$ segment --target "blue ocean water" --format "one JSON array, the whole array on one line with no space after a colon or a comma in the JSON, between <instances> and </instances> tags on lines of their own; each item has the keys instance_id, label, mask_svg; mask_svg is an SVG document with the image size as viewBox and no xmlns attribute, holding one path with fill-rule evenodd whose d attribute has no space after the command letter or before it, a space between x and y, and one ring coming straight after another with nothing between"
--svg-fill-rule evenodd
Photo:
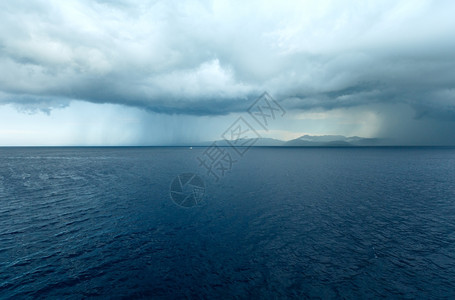
<instances>
[{"instance_id":1,"label":"blue ocean water","mask_svg":"<svg viewBox=\"0 0 455 300\"><path fill-rule=\"evenodd\" d=\"M455 298L455 148L251 148L218 183L205 173L196 159L206 149L170 148L0 148L0 298L80 298L84 297L137 298L355 298L391 297L410 298ZM187 172L199 173L205 181L204 205L186 208L176 205L169 196L170 183L178 175Z\"/></svg>"}]
</instances>

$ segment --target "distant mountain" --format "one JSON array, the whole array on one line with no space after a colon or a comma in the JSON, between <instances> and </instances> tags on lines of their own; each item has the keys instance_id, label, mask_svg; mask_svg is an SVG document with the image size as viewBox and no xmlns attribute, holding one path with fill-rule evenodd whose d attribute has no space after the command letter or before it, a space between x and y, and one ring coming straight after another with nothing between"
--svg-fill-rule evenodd
<instances>
[{"instance_id":1,"label":"distant mountain","mask_svg":"<svg viewBox=\"0 0 455 300\"><path fill-rule=\"evenodd\" d=\"M332 146L336 147L343 146L347 147L352 146L374 146L383 145L384 141L380 139L374 138L364 138L356 136L351 137L347 137L340 135L329 135L317 136L306 135L283 143L283 146L295 147L310 146Z\"/></svg>"},{"instance_id":2,"label":"distant mountain","mask_svg":"<svg viewBox=\"0 0 455 300\"><path fill-rule=\"evenodd\" d=\"M254 144L254 146L273 146L296 147L335 147L370 146L378 146L385 145L385 141L381 139L373 138L364 138L356 136L351 137L347 137L340 135L327 135L317 136L305 135L296 139L285 141L269 138L259 138ZM219 146L230 146L226 140L217 140L216 143ZM236 143L240 145L244 144L243 139L242 139ZM209 146L212 142L201 143L204 145Z\"/></svg>"}]
</instances>

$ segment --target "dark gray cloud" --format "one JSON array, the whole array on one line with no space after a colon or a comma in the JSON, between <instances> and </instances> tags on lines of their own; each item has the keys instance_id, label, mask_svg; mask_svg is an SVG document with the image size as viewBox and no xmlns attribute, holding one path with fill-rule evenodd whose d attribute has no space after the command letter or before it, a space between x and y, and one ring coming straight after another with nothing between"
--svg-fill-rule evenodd
<instances>
[{"instance_id":1,"label":"dark gray cloud","mask_svg":"<svg viewBox=\"0 0 455 300\"><path fill-rule=\"evenodd\" d=\"M221 115L245 110L252 99L267 89L289 109L331 109L378 104L403 104L412 108L415 118L455 121L455 18L451 15L455 9L455 3L451 1L384 1L373 3L350 1L307 2L253 1L247 3L220 1L125 1L10 1L0 3L0 103L12 103L26 109L47 111L67 105L72 100L129 105L164 114Z\"/></svg>"}]
</instances>

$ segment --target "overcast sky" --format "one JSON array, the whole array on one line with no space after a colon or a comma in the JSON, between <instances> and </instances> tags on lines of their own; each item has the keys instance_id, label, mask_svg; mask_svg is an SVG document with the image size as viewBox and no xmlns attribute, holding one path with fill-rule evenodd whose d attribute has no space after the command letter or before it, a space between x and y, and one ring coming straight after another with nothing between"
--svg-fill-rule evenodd
<instances>
[{"instance_id":1,"label":"overcast sky","mask_svg":"<svg viewBox=\"0 0 455 300\"><path fill-rule=\"evenodd\" d=\"M217 139L248 107L264 91L268 91L287 111L285 117L275 122L269 132L260 132L263 136L284 139L295 138L304 134L336 134L388 138L398 144L445 145L455 143L455 1L236 1L41 1L18 0L0 2L0 145L167 145Z\"/></svg>"}]
</instances>

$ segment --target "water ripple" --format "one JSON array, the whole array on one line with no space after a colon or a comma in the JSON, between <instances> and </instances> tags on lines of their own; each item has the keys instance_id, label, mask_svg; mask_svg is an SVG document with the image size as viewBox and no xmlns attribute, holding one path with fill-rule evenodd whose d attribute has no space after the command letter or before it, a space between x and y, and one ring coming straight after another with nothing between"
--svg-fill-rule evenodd
<instances>
[{"instance_id":1,"label":"water ripple","mask_svg":"<svg viewBox=\"0 0 455 300\"><path fill-rule=\"evenodd\" d=\"M455 291L455 148L353 149L295 149L261 148L251 150L219 184L207 179L208 205L192 209L178 209L168 197L169 182L179 173L199 170L195 158L202 149L187 151L177 148L1 148L0 153L0 271L0 298L78 298L82 297L147 298L346 298L384 297L393 298L454 298Z\"/></svg>"}]
</instances>

